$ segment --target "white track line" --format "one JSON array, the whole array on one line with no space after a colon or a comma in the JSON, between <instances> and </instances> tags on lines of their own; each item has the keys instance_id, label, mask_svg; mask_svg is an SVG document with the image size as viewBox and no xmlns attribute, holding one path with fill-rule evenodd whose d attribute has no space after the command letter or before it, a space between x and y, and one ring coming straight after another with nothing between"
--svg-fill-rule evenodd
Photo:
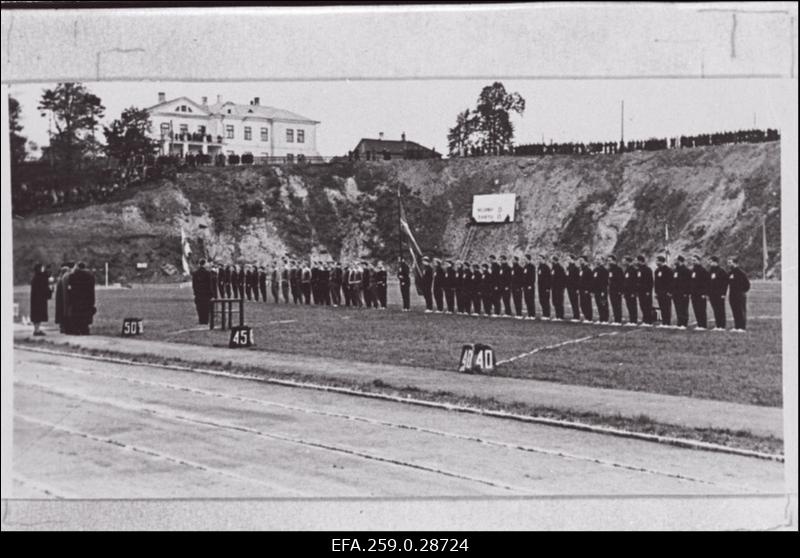
<instances>
[{"instance_id":1,"label":"white track line","mask_svg":"<svg viewBox=\"0 0 800 558\"><path fill-rule=\"evenodd\" d=\"M311 496L312 494L265 481L236 474L225 470L212 467L203 464L165 453L143 446L127 444L114 439L95 435L23 414L15 412L15 418L49 429L88 439L93 441L112 445L122 450L143 454L156 459L214 474L234 479L241 482L265 486L273 490L289 492L299 496Z\"/></svg>"},{"instance_id":2,"label":"white track line","mask_svg":"<svg viewBox=\"0 0 800 558\"><path fill-rule=\"evenodd\" d=\"M338 413L266 400L209 391L182 385L144 380L109 374L87 371L54 363L50 366L75 374L106 379L112 379L145 387L154 387L183 392L214 398L218 398L253 404L309 414L346 420L401 430L406 430L478 443L501 448L522 451L599 464L605 466L706 484L724 487L739 491L743 490L742 486L727 485L699 478L625 463L522 444L506 442L402 423L397 423L342 413Z\"/></svg>"},{"instance_id":3,"label":"white track line","mask_svg":"<svg viewBox=\"0 0 800 558\"><path fill-rule=\"evenodd\" d=\"M125 358L88 355L66 351L60 351L35 347L15 345L15 350L20 350L134 366L143 366L203 374L213 376L261 382L290 387L301 388L390 401L493 417L574 429L584 431L662 443L682 447L754 457L784 462L784 454L771 454L689 439L643 433L561 419L524 415L502 411L490 410L472 406L431 401L406 396L404 397L357 389L306 382L227 372L191 366L170 364L156 364L136 361Z\"/></svg>"},{"instance_id":4,"label":"white track line","mask_svg":"<svg viewBox=\"0 0 800 558\"><path fill-rule=\"evenodd\" d=\"M12 476L14 481L18 482L22 485L56 499L71 499L78 498L78 496L69 493L60 489L56 489L46 484L33 480L28 477L16 472L14 472Z\"/></svg>"},{"instance_id":5,"label":"white track line","mask_svg":"<svg viewBox=\"0 0 800 558\"><path fill-rule=\"evenodd\" d=\"M197 331L203 331L203 330L207 331L210 329L207 327L202 326L204 327L198 327L185 329L169 332L168 331L167 335L176 335L182 333Z\"/></svg>"},{"instance_id":6,"label":"white track line","mask_svg":"<svg viewBox=\"0 0 800 558\"><path fill-rule=\"evenodd\" d=\"M445 470L439 468L387 457L324 443L264 432L254 428L228 423L208 420L197 416L189 416L167 412L150 407L129 404L117 399L93 397L74 390L56 388L50 385L38 382L14 381L15 385L36 389L52 394L100 405L110 406L129 411L145 413L153 416L196 425L202 425L220 429L237 431L287 443L358 457L363 459L401 467L414 469L458 479L482 484L511 491L532 494L536 492L532 489L508 485L504 483Z\"/></svg>"},{"instance_id":7,"label":"white track line","mask_svg":"<svg viewBox=\"0 0 800 558\"><path fill-rule=\"evenodd\" d=\"M617 335L621 333L620 331L603 333L570 340L559 343L541 347L532 350L504 360L497 361L495 365L500 365L512 362L546 350L553 350L567 345L580 343L605 336Z\"/></svg>"}]
</instances>

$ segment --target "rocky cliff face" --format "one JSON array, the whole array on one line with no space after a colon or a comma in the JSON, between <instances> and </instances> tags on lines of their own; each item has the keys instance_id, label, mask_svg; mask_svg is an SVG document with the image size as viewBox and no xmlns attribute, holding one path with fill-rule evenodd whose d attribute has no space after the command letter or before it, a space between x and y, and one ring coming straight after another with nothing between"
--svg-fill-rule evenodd
<instances>
[{"instance_id":1,"label":"rocky cliff face","mask_svg":"<svg viewBox=\"0 0 800 558\"><path fill-rule=\"evenodd\" d=\"M180 265L180 229L182 225L192 243L195 257L202 255L221 261L267 263L288 253L302 257L326 255L347 260L360 256L393 261L398 252L398 189L419 244L430 255L480 259L491 253L564 252L619 255L645 253L653 257L668 248L672 255L696 251L704 254L739 255L746 270L761 273L761 221L766 217L771 273L780 275L780 144L775 142L677 150L594 156L506 157L435 161L398 161L283 168L253 167L199 169L179 175L176 180L156 183L123 200L61 213L34 216L14 221L15 282L26 282L33 263L41 261L56 265L66 260L84 259L99 270L108 260L113 278L133 276L136 261L149 261L149 278L163 279L162 264ZM473 193L517 193L518 207L515 223L468 227ZM665 228L669 227L669 244L665 242Z\"/></svg>"}]
</instances>

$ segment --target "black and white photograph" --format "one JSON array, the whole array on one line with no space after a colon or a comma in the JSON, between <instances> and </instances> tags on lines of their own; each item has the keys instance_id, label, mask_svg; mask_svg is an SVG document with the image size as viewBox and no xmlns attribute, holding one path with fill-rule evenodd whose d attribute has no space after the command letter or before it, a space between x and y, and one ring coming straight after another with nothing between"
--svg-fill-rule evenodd
<instances>
[{"instance_id":1,"label":"black and white photograph","mask_svg":"<svg viewBox=\"0 0 800 558\"><path fill-rule=\"evenodd\" d=\"M2 530L160 530L331 531L358 535L327 537L321 547L335 551L476 551L478 531L632 530L797 531L797 4L784 2L684 4L465 4L164 7L126 2L84 7L2 3L3 148L2 207Z\"/></svg>"}]
</instances>

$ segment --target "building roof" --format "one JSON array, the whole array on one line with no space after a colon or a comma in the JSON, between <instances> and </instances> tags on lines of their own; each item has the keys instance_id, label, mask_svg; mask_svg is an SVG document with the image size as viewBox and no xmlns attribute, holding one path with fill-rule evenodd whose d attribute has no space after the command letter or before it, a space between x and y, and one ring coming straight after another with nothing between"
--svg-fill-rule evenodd
<instances>
[{"instance_id":1,"label":"building roof","mask_svg":"<svg viewBox=\"0 0 800 558\"><path fill-rule=\"evenodd\" d=\"M268 106L247 104L239 104L231 102L217 103L204 106L199 104L185 96L180 96L157 104L147 108L148 111L152 112L166 105L169 105L178 101L185 101L198 111L199 114L213 115L218 114L227 115L229 109L231 115L243 118L249 116L253 116L275 120L283 120L304 122L317 124L320 122L287 110Z\"/></svg>"},{"instance_id":2,"label":"building roof","mask_svg":"<svg viewBox=\"0 0 800 558\"><path fill-rule=\"evenodd\" d=\"M425 151L439 154L431 149L421 145L416 142L407 140L390 140L380 139L362 138L357 145L356 149L362 146L367 151L381 152L385 150L391 153L401 153L405 151Z\"/></svg>"},{"instance_id":3,"label":"building roof","mask_svg":"<svg viewBox=\"0 0 800 558\"><path fill-rule=\"evenodd\" d=\"M212 114L221 114L226 115L230 109L230 114L244 118L251 115L258 117L276 120L286 120L299 121L311 123L318 123L320 122L287 110L268 106L247 104L236 104L238 103L228 102L212 104L207 107Z\"/></svg>"}]
</instances>

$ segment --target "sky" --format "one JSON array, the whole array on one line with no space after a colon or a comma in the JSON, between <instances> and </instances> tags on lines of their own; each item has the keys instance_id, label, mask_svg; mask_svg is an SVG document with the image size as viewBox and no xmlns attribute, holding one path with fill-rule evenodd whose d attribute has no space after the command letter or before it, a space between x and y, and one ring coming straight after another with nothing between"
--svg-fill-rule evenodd
<instances>
[{"instance_id":1,"label":"sky","mask_svg":"<svg viewBox=\"0 0 800 558\"><path fill-rule=\"evenodd\" d=\"M619 140L621 104L624 100L624 129L626 140L751 128L781 128L775 79L643 79L639 80L502 80L507 90L520 93L527 101L524 115L514 115L515 143ZM490 80L432 80L360 81L293 82L84 82L88 89L100 97L106 109L104 123L108 123L129 106L146 107L156 104L158 92L164 91L168 99L185 96L199 102L204 95L213 103L220 94L224 99L246 104L254 97L259 96L262 104L290 110L321 122L318 128L318 151L325 156L346 154L363 137L376 137L383 131L385 139L398 139L404 131L409 139L445 153L447 149L446 131L454 125L457 114L467 108L474 108L480 91ZM36 107L44 89L56 84L12 84L9 93L21 103L23 134L40 146L48 144L48 119L42 117Z\"/></svg>"}]
</instances>

